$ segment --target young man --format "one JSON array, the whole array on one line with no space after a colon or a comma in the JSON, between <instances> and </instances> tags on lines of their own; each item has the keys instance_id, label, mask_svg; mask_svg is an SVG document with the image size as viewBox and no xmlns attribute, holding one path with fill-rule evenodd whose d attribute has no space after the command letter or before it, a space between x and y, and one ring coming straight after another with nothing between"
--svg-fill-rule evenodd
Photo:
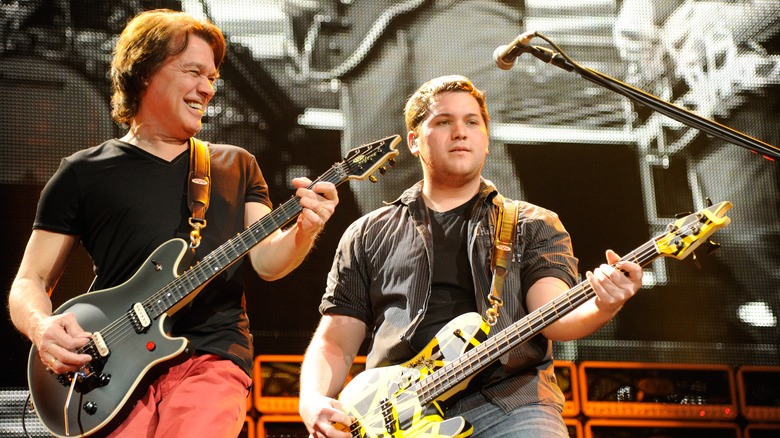
<instances>
[{"instance_id":1,"label":"young man","mask_svg":"<svg viewBox=\"0 0 780 438\"><path fill-rule=\"evenodd\" d=\"M423 84L406 103L405 114L410 152L420 158L424 180L409 189L392 204L372 212L353 223L342 237L320 308L323 317L306 353L301 374L300 413L310 433L316 437L349 437L338 424L348 425L351 421L334 398L342 388L350 366L367 334L373 336L366 364L370 368L406 362L419 352L446 322L465 312L487 312L491 278L490 259L493 238L491 216L495 213L497 189L480 177L488 149L488 118L483 94L463 76L444 76ZM621 262L617 268L605 264L587 275L597 296L514 350L479 375L447 412L447 416L462 416L474 426L475 437L568 437L562 418L563 396L555 383L551 353L553 340L569 340L586 336L604 325L641 286L642 268L635 263ZM492 335L568 290L576 281L576 264L567 234L555 213L521 201L512 263L507 272L503 293L504 303ZM613 251L606 252L610 265L620 259Z\"/></svg>"},{"instance_id":2,"label":"young man","mask_svg":"<svg viewBox=\"0 0 780 438\"><path fill-rule=\"evenodd\" d=\"M157 246L177 236L189 241L188 177L190 154L189 139L199 133L203 113L215 91L213 86L225 52L225 40L219 28L179 12L160 10L141 13L130 22L118 40L112 67L114 119L130 128L125 136L67 156L42 192L31 236L9 295L9 310L15 326L33 342L44 365L57 375L80 369L92 356L74 352L88 341L90 334L85 332L71 313L53 316L50 295L74 248L81 242L93 258L96 275L92 290L111 288L128 280ZM187 337L195 356L164 371L159 379L153 382L114 434L125 436L186 436L237 437L245 418L245 402L251 382L252 344L244 305L243 266L240 260L208 284L186 309L176 314L172 335ZM197 261L271 211L265 181L254 157L239 147L224 145L209 145L211 193L202 240L194 253ZM294 225L283 231L277 230L248 253L252 268L266 281L282 277L299 265L339 201L333 183L318 183L310 191L308 178L293 179L303 210Z\"/></svg>"}]
</instances>

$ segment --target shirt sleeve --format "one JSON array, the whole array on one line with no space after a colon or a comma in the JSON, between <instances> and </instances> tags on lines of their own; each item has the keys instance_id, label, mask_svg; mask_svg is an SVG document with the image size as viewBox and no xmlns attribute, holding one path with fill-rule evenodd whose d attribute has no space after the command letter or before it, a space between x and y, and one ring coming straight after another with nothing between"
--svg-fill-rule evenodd
<instances>
[{"instance_id":1,"label":"shirt sleeve","mask_svg":"<svg viewBox=\"0 0 780 438\"><path fill-rule=\"evenodd\" d=\"M320 313L325 314L350 316L362 320L369 328L374 324L371 308L369 277L366 260L360 238L361 234L360 220L351 225L343 234L336 252L331 270L328 275L326 290L319 307Z\"/></svg>"},{"instance_id":2,"label":"shirt sleeve","mask_svg":"<svg viewBox=\"0 0 780 438\"><path fill-rule=\"evenodd\" d=\"M269 197L269 193L267 184L257 162L255 157L250 154L251 159L247 164L247 183L245 197L245 202L259 202L273 209L272 203Z\"/></svg>"},{"instance_id":3,"label":"shirt sleeve","mask_svg":"<svg viewBox=\"0 0 780 438\"><path fill-rule=\"evenodd\" d=\"M79 221L79 214L80 206L78 181L75 173L67 160L63 158L58 169L43 188L38 203L33 229L38 229L71 235L82 235L82 225Z\"/></svg>"},{"instance_id":4,"label":"shirt sleeve","mask_svg":"<svg viewBox=\"0 0 780 438\"><path fill-rule=\"evenodd\" d=\"M553 277L558 278L565 282L569 287L573 287L577 278L577 260L573 254L570 236L556 214L550 211L536 207L531 219L518 224L522 228L518 231L525 241L525 248L522 285L523 298L534 283L543 277Z\"/></svg>"}]
</instances>

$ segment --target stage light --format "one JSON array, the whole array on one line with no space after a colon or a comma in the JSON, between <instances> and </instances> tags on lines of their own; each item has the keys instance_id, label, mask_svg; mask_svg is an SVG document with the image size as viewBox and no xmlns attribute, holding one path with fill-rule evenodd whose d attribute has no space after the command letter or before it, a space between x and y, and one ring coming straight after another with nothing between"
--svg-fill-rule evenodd
<instances>
[{"instance_id":1,"label":"stage light","mask_svg":"<svg viewBox=\"0 0 780 438\"><path fill-rule=\"evenodd\" d=\"M749 302L740 306L737 311L739 319L745 323L757 327L777 327L777 318L772 311L766 302L757 301L759 302Z\"/></svg>"}]
</instances>

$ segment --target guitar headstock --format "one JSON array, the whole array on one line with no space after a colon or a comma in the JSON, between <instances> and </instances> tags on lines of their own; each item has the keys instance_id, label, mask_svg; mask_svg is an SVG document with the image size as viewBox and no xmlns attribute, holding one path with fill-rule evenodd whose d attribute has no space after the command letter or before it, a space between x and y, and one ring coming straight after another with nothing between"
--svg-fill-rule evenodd
<instances>
[{"instance_id":1,"label":"guitar headstock","mask_svg":"<svg viewBox=\"0 0 780 438\"><path fill-rule=\"evenodd\" d=\"M730 202L725 201L681 218L668 226L666 233L655 239L660 255L673 257L679 259L685 258L704 242L716 231L730 224L731 219L723 214L733 206Z\"/></svg>"},{"instance_id":2,"label":"guitar headstock","mask_svg":"<svg viewBox=\"0 0 780 438\"><path fill-rule=\"evenodd\" d=\"M347 179L355 179L362 180L367 178L378 169L383 175L386 169L384 165L388 159L393 166L393 158L400 153L395 147L401 140L400 135L394 135L380 140L351 149L347 154L343 161L347 175ZM371 181L375 182L376 178L371 176Z\"/></svg>"}]
</instances>

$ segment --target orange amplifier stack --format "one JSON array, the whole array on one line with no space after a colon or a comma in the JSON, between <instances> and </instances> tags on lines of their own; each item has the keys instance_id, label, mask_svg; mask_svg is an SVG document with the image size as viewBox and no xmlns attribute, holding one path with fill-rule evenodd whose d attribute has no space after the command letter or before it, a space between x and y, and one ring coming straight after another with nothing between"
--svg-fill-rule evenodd
<instances>
[{"instance_id":1,"label":"orange amplifier stack","mask_svg":"<svg viewBox=\"0 0 780 438\"><path fill-rule=\"evenodd\" d=\"M582 425L580 421L577 417L580 413L580 402L578 376L576 364L569 361L555 360L554 365L557 384L564 394L564 408L562 414L569 433L570 438L583 438Z\"/></svg>"},{"instance_id":2,"label":"orange amplifier stack","mask_svg":"<svg viewBox=\"0 0 780 438\"><path fill-rule=\"evenodd\" d=\"M574 418L564 418L564 422L567 428L568 433L570 438L583 438L583 428L581 423L578 419Z\"/></svg>"},{"instance_id":3,"label":"orange amplifier stack","mask_svg":"<svg viewBox=\"0 0 780 438\"><path fill-rule=\"evenodd\" d=\"M249 424L244 428L249 431L250 425L253 433L247 437L268 438L283 437L287 438L308 437L298 413L299 379L301 364L303 356L297 355L259 355L254 360L253 393L251 403L258 416L257 425ZM580 404L577 368L573 362L563 361L555 361L556 380L565 397L565 404L563 413L571 438L582 438L582 425L575 417L580 413ZM350 379L365 369L365 356L358 356L349 373ZM248 422L252 419L248 416Z\"/></svg>"},{"instance_id":4,"label":"orange amplifier stack","mask_svg":"<svg viewBox=\"0 0 780 438\"><path fill-rule=\"evenodd\" d=\"M780 436L780 367L760 366L742 366L737 371L737 384L741 416L751 423L745 428L745 438L772 438Z\"/></svg>"},{"instance_id":5,"label":"orange amplifier stack","mask_svg":"<svg viewBox=\"0 0 780 438\"><path fill-rule=\"evenodd\" d=\"M589 418L584 427L584 438L638 437L725 438L742 438L742 432L739 426L731 421L737 418L738 406L733 369L727 366L709 365L638 363L632 362L582 362L579 366L579 378L582 414Z\"/></svg>"},{"instance_id":6,"label":"orange amplifier stack","mask_svg":"<svg viewBox=\"0 0 780 438\"><path fill-rule=\"evenodd\" d=\"M260 355L255 358L253 379L254 389L253 405L259 416L256 428L256 438L265 438L284 437L288 438L301 437L309 437L298 413L298 405L300 385L300 372L303 355ZM348 381L360 372L365 369L365 356L358 356L350 369Z\"/></svg>"},{"instance_id":7,"label":"orange amplifier stack","mask_svg":"<svg viewBox=\"0 0 780 438\"><path fill-rule=\"evenodd\" d=\"M727 421L736 419L738 411L733 368L723 365L658 364L626 362L582 362L579 367L581 391L581 409L584 415L593 418L624 418Z\"/></svg>"},{"instance_id":8,"label":"orange amplifier stack","mask_svg":"<svg viewBox=\"0 0 780 438\"><path fill-rule=\"evenodd\" d=\"M255 387L253 404L256 410L262 414L298 414L298 401L300 386L299 379L303 355L260 355L255 358L253 382ZM360 372L365 369L365 356L358 356L349 373L349 380Z\"/></svg>"},{"instance_id":9,"label":"orange amplifier stack","mask_svg":"<svg viewBox=\"0 0 780 438\"><path fill-rule=\"evenodd\" d=\"M743 366L737 370L737 381L739 393L739 400L742 416L750 421L769 422L780 422L780 367Z\"/></svg>"},{"instance_id":10,"label":"orange amplifier stack","mask_svg":"<svg viewBox=\"0 0 780 438\"><path fill-rule=\"evenodd\" d=\"M645 420L613 419L591 419L584 425L584 438L719 438L742 438L741 430L736 423L703 421Z\"/></svg>"},{"instance_id":11,"label":"orange amplifier stack","mask_svg":"<svg viewBox=\"0 0 780 438\"><path fill-rule=\"evenodd\" d=\"M563 418L573 418L580 414L580 403L578 377L576 365L572 362L566 361L554 360L554 366L557 384L564 394L565 400L563 414Z\"/></svg>"}]
</instances>

